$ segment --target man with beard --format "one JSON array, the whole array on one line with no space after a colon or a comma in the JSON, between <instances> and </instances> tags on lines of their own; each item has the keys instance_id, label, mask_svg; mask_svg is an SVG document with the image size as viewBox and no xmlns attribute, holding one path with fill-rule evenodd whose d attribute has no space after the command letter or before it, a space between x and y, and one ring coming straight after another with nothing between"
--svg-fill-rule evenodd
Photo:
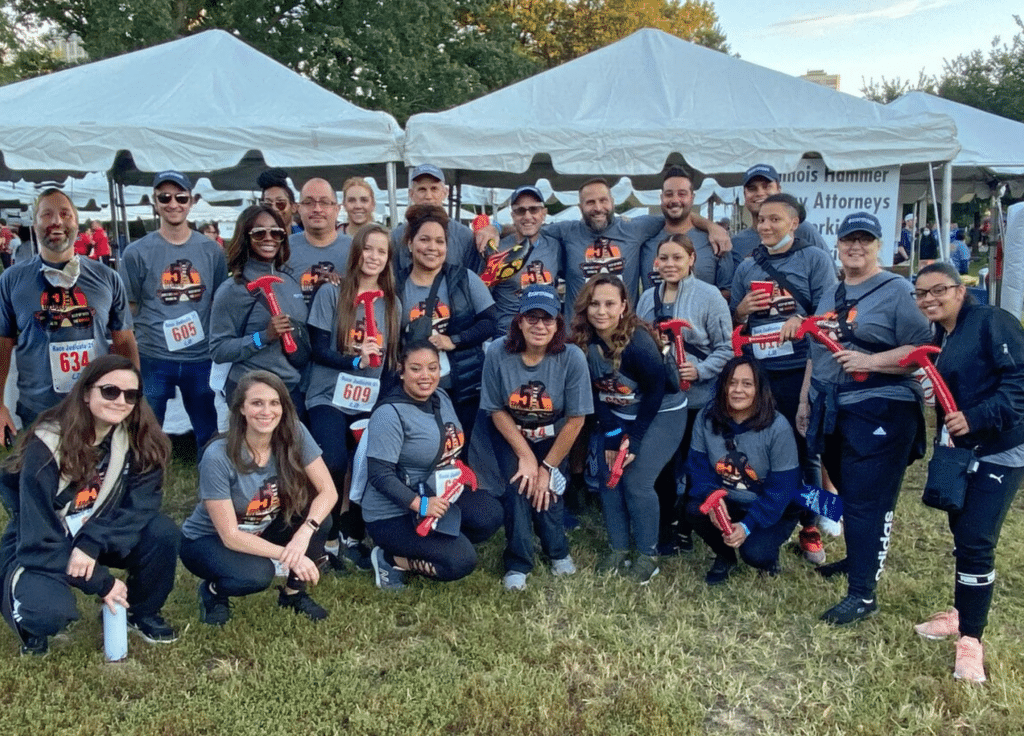
<instances>
[{"instance_id":1,"label":"man with beard","mask_svg":"<svg viewBox=\"0 0 1024 736\"><path fill-rule=\"evenodd\" d=\"M193 204L190 179L179 171L163 171L154 176L153 202L160 221L159 229L134 242L126 249L120 262L120 272L125 284L135 320L145 396L160 423L164 420L167 403L180 388L184 407L192 425L198 447L202 449L217 430L217 414L214 402L215 394L210 385L211 356L209 346L210 319L213 292L228 277L224 252L215 241L189 228L187 218Z\"/></svg>"},{"instance_id":2,"label":"man with beard","mask_svg":"<svg viewBox=\"0 0 1024 736\"><path fill-rule=\"evenodd\" d=\"M13 352L18 370L18 401L15 410L25 427L41 412L57 404L71 389L84 367L97 357L112 352L125 356L138 366L139 358L126 291L120 276L102 264L74 253L73 246L78 233L78 216L72 201L61 190L50 188L41 193L35 204L34 228L39 247L39 254L4 271L0 278L0 386L6 384ZM0 424L14 432L11 414L0 398Z\"/></svg>"},{"instance_id":3,"label":"man with beard","mask_svg":"<svg viewBox=\"0 0 1024 736\"><path fill-rule=\"evenodd\" d=\"M318 286L324 282L339 283L346 266L352 238L336 229L340 207L335 191L329 182L321 178L313 178L306 182L300 191L299 212L304 230L291 235L289 239L290 256L288 262L301 286L304 299L308 307Z\"/></svg>"},{"instance_id":4,"label":"man with beard","mask_svg":"<svg viewBox=\"0 0 1024 736\"><path fill-rule=\"evenodd\" d=\"M761 241L756 229L761 203L769 196L782 193L779 175L775 168L766 164L757 164L745 172L743 187L745 206L752 218L752 226L735 234L732 239L733 244L732 255L737 266L754 251ZM794 236L794 240L816 246L828 252L828 248L817 228L805 220L806 213L801 206L800 211L801 219Z\"/></svg>"},{"instance_id":5,"label":"man with beard","mask_svg":"<svg viewBox=\"0 0 1024 736\"><path fill-rule=\"evenodd\" d=\"M643 244L640 254L641 274L645 289L653 285L655 276L654 267L658 245L666 240L671 234L686 234L694 246L695 260L692 272L695 277L720 289L728 301L734 268L732 257L727 254L721 255L712 247L707 234L694 226L692 213L693 199L692 181L687 173L679 167L672 167L664 174L661 192L661 208L665 223L662 230Z\"/></svg>"}]
</instances>

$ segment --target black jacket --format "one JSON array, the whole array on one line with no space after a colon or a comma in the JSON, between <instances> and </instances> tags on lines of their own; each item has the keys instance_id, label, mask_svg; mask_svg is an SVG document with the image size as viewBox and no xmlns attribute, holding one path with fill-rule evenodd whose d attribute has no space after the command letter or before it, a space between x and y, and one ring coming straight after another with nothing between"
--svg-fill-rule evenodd
<instances>
[{"instance_id":1,"label":"black jacket","mask_svg":"<svg viewBox=\"0 0 1024 736\"><path fill-rule=\"evenodd\" d=\"M991 455L1024 443L1024 328L1007 312L996 307L965 303L959 313L954 331L947 336L942 326L936 325L935 344L943 348L934 363L947 384L959 408L964 414L971 431L966 435L954 438L956 446L974 447L979 456ZM944 412L937 402L936 407L939 424L943 421Z\"/></svg>"}]
</instances>

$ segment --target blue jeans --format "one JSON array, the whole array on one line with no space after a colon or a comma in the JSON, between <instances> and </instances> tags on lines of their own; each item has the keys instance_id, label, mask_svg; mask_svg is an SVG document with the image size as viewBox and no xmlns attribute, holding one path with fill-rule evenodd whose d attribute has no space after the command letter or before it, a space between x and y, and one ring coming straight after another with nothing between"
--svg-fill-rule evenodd
<instances>
[{"instance_id":1,"label":"blue jeans","mask_svg":"<svg viewBox=\"0 0 1024 736\"><path fill-rule=\"evenodd\" d=\"M158 421L163 425L167 402L175 396L175 387L181 390L183 404L191 422L198 448L202 451L208 441L217 433L218 425L214 391L210 387L211 361L179 362L140 356L140 368L143 379L145 396Z\"/></svg>"}]
</instances>

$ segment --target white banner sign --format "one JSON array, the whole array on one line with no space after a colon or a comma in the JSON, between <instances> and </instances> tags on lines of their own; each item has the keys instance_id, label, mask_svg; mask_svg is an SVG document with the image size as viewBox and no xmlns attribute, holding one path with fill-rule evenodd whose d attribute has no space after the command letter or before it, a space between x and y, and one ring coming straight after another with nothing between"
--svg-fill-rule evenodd
<instances>
[{"instance_id":1,"label":"white banner sign","mask_svg":"<svg viewBox=\"0 0 1024 736\"><path fill-rule=\"evenodd\" d=\"M883 233L882 246L879 258L883 266L891 266L896 242L898 238L898 213L899 167L894 167L837 172L828 170L821 159L804 159L796 172L780 174L782 191L799 199L806 208L808 221L817 227L837 262L836 251L837 231L843 219L851 213L862 211L875 215L879 220Z\"/></svg>"}]
</instances>

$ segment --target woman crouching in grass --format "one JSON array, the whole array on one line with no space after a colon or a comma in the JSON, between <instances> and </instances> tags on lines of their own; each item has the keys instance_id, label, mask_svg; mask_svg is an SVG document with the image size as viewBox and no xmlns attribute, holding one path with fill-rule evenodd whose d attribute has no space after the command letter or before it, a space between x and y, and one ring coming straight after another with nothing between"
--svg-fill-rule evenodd
<instances>
[{"instance_id":1,"label":"woman crouching in grass","mask_svg":"<svg viewBox=\"0 0 1024 736\"><path fill-rule=\"evenodd\" d=\"M288 577L280 592L278 604L315 621L327 618L327 612L307 595L306 588L319 582L318 560L323 559L327 528L321 526L337 500L337 492L317 445L299 420L285 384L274 373L254 371L242 375L231 400L228 433L208 444L199 467L199 504L184 524L181 557L185 567L202 579L198 590L201 619L209 625L224 625L230 617L229 597L246 595L267 589L275 578L275 560L288 569Z\"/></svg>"}]
</instances>

